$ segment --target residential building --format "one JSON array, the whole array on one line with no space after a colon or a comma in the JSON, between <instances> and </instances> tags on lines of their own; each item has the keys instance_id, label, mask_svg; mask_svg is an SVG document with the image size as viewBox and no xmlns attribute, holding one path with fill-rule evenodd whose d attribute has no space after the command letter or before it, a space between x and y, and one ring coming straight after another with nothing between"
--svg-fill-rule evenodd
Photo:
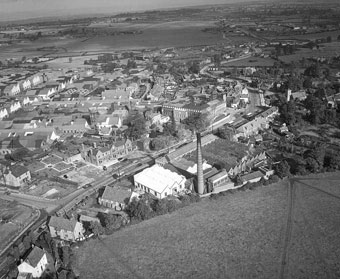
<instances>
[{"instance_id":1,"label":"residential building","mask_svg":"<svg viewBox=\"0 0 340 279\"><path fill-rule=\"evenodd\" d=\"M1 182L9 186L15 187L19 187L23 186L28 182L31 180L31 175L29 170L25 167L21 165L15 164L17 165L12 165L6 168L1 178L0 179Z\"/></svg>"},{"instance_id":2,"label":"residential building","mask_svg":"<svg viewBox=\"0 0 340 279\"><path fill-rule=\"evenodd\" d=\"M94 164L98 166L104 166L107 164L113 163L111 162L125 156L133 150L132 142L128 139L125 140L115 142L110 146L96 147L96 146L88 148L83 147L81 154L83 159L88 162Z\"/></svg>"},{"instance_id":3,"label":"residential building","mask_svg":"<svg viewBox=\"0 0 340 279\"><path fill-rule=\"evenodd\" d=\"M52 216L49 221L48 224L49 229L52 237L57 237L63 240L68 241L74 242L80 240L84 237L85 230L83 227L82 223L78 222L75 220L70 220L60 217L58 217Z\"/></svg>"},{"instance_id":4,"label":"residential building","mask_svg":"<svg viewBox=\"0 0 340 279\"><path fill-rule=\"evenodd\" d=\"M68 123L58 127L62 134L71 134L76 135L83 134L89 130L90 129L90 125L88 123L86 119L82 118L79 118L72 120Z\"/></svg>"},{"instance_id":5,"label":"residential building","mask_svg":"<svg viewBox=\"0 0 340 279\"><path fill-rule=\"evenodd\" d=\"M162 199L170 195L175 195L184 190L185 186L186 178L183 176L162 167L158 165L153 165L155 166L150 167L135 175L134 176L134 184L136 189L144 191L145 193L149 193L160 199Z\"/></svg>"},{"instance_id":6,"label":"residential building","mask_svg":"<svg viewBox=\"0 0 340 279\"><path fill-rule=\"evenodd\" d=\"M46 254L44 250L36 246L32 249L32 251L28 254L27 258L18 265L19 276L27 275L28 274L32 276L34 278L40 278L44 272L48 264L47 258Z\"/></svg>"},{"instance_id":7,"label":"residential building","mask_svg":"<svg viewBox=\"0 0 340 279\"><path fill-rule=\"evenodd\" d=\"M112 208L118 211L123 210L125 209L126 205L127 205L131 195L131 191L125 188L116 187L106 186L104 191L102 195L99 199L99 204L104 206L107 207Z\"/></svg>"},{"instance_id":8,"label":"residential building","mask_svg":"<svg viewBox=\"0 0 340 279\"><path fill-rule=\"evenodd\" d=\"M112 115L102 115L96 118L96 127L99 133L99 134L106 135L110 135L112 131L113 128L121 128L122 126L122 121L121 117Z\"/></svg>"}]
</instances>

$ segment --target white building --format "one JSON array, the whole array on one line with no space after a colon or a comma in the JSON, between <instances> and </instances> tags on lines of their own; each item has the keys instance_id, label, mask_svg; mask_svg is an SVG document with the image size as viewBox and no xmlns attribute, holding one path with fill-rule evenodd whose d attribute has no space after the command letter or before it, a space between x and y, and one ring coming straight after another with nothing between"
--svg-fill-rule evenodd
<instances>
[{"instance_id":1,"label":"white building","mask_svg":"<svg viewBox=\"0 0 340 279\"><path fill-rule=\"evenodd\" d=\"M23 89L26 90L30 89L31 87L31 82L28 78L28 80L25 80L22 84Z\"/></svg>"},{"instance_id":2,"label":"white building","mask_svg":"<svg viewBox=\"0 0 340 279\"><path fill-rule=\"evenodd\" d=\"M19 101L14 103L10 106L10 113L12 113L18 111L21 107L21 105Z\"/></svg>"},{"instance_id":3,"label":"white building","mask_svg":"<svg viewBox=\"0 0 340 279\"><path fill-rule=\"evenodd\" d=\"M146 193L149 193L160 199L167 197L169 195L175 195L179 192L185 189L185 185L186 179L185 177L162 167L158 165L153 165L155 166L150 167L135 175L134 176L134 184L136 188L142 190Z\"/></svg>"},{"instance_id":4,"label":"white building","mask_svg":"<svg viewBox=\"0 0 340 279\"><path fill-rule=\"evenodd\" d=\"M0 110L0 119L3 119L8 117L9 116L8 112L6 108L4 108Z\"/></svg>"},{"instance_id":5,"label":"white building","mask_svg":"<svg viewBox=\"0 0 340 279\"><path fill-rule=\"evenodd\" d=\"M20 276L31 274L33 278L40 278L45 270L48 264L47 258L46 254L44 250L40 248L35 246L31 252L30 252L25 261L22 262L18 267L19 274L18 278L20 278Z\"/></svg>"}]
</instances>

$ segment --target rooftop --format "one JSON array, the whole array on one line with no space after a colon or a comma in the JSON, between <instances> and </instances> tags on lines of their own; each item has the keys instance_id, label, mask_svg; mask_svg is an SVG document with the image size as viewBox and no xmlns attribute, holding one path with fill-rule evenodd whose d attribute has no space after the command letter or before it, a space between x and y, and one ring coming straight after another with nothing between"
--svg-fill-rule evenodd
<instances>
[{"instance_id":1,"label":"rooftop","mask_svg":"<svg viewBox=\"0 0 340 279\"><path fill-rule=\"evenodd\" d=\"M57 229L64 229L64 230L73 232L77 222L76 220L69 220L62 217L58 217L52 216L49 221L48 224L48 226L53 227Z\"/></svg>"},{"instance_id":2,"label":"rooftop","mask_svg":"<svg viewBox=\"0 0 340 279\"><path fill-rule=\"evenodd\" d=\"M124 203L126 198L130 199L131 193L128 189L119 187L116 187L106 186L102 196L102 199L116 202Z\"/></svg>"},{"instance_id":3,"label":"rooftop","mask_svg":"<svg viewBox=\"0 0 340 279\"><path fill-rule=\"evenodd\" d=\"M155 166L150 167L135 175L134 176L135 183L136 182L146 186L151 189L159 193L161 193L168 187L170 188L176 184L180 184L181 182L185 180L185 177L176 173L173 172L158 165L153 165Z\"/></svg>"},{"instance_id":4,"label":"rooftop","mask_svg":"<svg viewBox=\"0 0 340 279\"><path fill-rule=\"evenodd\" d=\"M32 267L36 267L42 258L45 254L44 250L36 246L35 246L31 252L30 252L25 261L29 263Z\"/></svg>"}]
</instances>

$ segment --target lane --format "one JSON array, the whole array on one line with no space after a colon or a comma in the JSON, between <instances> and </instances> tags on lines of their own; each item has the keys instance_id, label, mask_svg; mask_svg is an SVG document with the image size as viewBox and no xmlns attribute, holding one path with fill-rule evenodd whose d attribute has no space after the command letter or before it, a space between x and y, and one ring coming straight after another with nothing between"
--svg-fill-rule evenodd
<instances>
[{"instance_id":1,"label":"lane","mask_svg":"<svg viewBox=\"0 0 340 279\"><path fill-rule=\"evenodd\" d=\"M293 180L290 180L289 183L287 197L288 195L288 204L287 213L286 226L284 238L283 242L283 249L281 257L279 272L278 278L283 279L288 278L287 276L287 272L289 260L289 248L291 240L293 221L294 208L295 204L295 200L296 188L294 184L295 184Z\"/></svg>"}]
</instances>

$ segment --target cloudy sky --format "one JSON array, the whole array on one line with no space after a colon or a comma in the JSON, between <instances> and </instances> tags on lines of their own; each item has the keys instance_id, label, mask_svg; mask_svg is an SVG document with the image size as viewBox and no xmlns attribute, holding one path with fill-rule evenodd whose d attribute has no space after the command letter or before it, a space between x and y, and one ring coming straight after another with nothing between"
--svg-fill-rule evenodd
<instances>
[{"instance_id":1,"label":"cloudy sky","mask_svg":"<svg viewBox=\"0 0 340 279\"><path fill-rule=\"evenodd\" d=\"M237 0L0 0L0 20L3 21L17 19L23 19L39 17L60 16L79 15L93 13L116 13L124 11L129 11L154 9L185 6L192 5L213 4L236 2L241 2Z\"/></svg>"}]
</instances>

